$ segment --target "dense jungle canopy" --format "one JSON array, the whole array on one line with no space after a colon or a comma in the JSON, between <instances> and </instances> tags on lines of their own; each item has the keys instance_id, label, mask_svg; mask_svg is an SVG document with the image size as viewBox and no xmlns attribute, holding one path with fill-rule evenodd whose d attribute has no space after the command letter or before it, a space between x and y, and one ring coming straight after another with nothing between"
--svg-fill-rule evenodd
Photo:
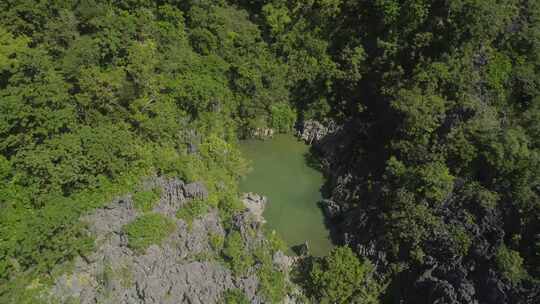
<instances>
[{"instance_id":1,"label":"dense jungle canopy","mask_svg":"<svg viewBox=\"0 0 540 304\"><path fill-rule=\"evenodd\" d=\"M343 126L325 147L324 139L318 145L320 161L326 164L328 196L340 206L341 214L332 220L342 245L325 258L314 259L302 284L314 303L527 303L539 303L540 292L540 1L531 0L132 0L4 0L0 2L0 303L34 303L39 290L51 282L67 262L92 250L95 244L78 217L133 189L143 176L176 176L186 181L203 181L210 190L209 205L218 208L224 223L239 209L238 180L248 168L236 145L257 128L270 128L285 133L308 120ZM236 240L232 235L224 252L234 260Z\"/></svg>"}]
</instances>

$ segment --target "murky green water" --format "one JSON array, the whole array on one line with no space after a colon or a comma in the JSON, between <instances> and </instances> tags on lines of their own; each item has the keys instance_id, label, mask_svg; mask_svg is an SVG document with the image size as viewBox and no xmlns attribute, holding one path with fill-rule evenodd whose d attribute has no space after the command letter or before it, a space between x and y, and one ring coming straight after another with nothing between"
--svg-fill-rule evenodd
<instances>
[{"instance_id":1,"label":"murky green water","mask_svg":"<svg viewBox=\"0 0 540 304\"><path fill-rule=\"evenodd\" d=\"M316 203L321 199L320 188L323 183L323 177L321 173L307 165L305 157L308 152L309 147L290 135L278 135L272 139L264 141L258 140L246 140L241 143L241 149L245 157L250 160L253 169L241 183L239 188L244 192L255 192L266 196L269 200L264 214L267 229L274 230L291 246L308 241L311 253L318 256L327 254L332 245L329 239L329 233L324 224L323 214Z\"/></svg>"}]
</instances>

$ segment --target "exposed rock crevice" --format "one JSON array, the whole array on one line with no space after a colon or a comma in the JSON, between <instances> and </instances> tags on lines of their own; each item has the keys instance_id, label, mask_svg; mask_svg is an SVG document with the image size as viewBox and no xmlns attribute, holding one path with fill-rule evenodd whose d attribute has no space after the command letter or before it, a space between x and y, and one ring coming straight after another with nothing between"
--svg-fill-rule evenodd
<instances>
[{"instance_id":1,"label":"exposed rock crevice","mask_svg":"<svg viewBox=\"0 0 540 304\"><path fill-rule=\"evenodd\" d=\"M58 278L50 292L51 297L62 303L75 299L83 303L136 303L141 304L160 303L188 303L199 304L218 303L225 291L233 289L243 290L251 303L264 303L263 297L258 291L259 281L254 271L249 271L246 276L237 277L221 262L214 258L217 254L212 247L210 236L224 238L226 233L221 223L217 210L212 210L189 225L181 219L176 219L174 215L189 199L206 197L208 192L202 183L186 184L176 179L155 178L147 182L146 187L161 187L161 200L153 210L174 220L176 229L161 245L152 245L142 254L135 253L127 246L128 241L121 228L138 217L142 213L134 208L131 196L121 197L104 208L97 210L82 219L89 224L89 229L96 237L96 251L85 259L79 258L75 261L73 271ZM235 217L234 222L250 247L262 241L263 233L248 233L257 229L264 220L262 214L267 199L259 195L250 193L245 195L246 210ZM290 260L285 256L274 256L274 262L280 264L284 271L290 267Z\"/></svg>"},{"instance_id":2,"label":"exposed rock crevice","mask_svg":"<svg viewBox=\"0 0 540 304\"><path fill-rule=\"evenodd\" d=\"M536 303L540 293L540 287L515 285L496 272L494 257L505 236L501 221L501 216L496 209L489 208L477 202L469 202L467 198L459 194L463 187L459 180L455 182L453 194L442 205L434 210L435 214L441 218L443 222L462 228L472 235L471 244L467 255L461 256L452 251L453 241L447 231L433 231L430 239L423 244L425 256L417 264L402 271L389 286L392 294L406 303L491 303L495 304ZM368 258L375 264L380 275L389 272L388 242L384 237L385 226L381 217L380 203L378 195L381 185L364 172L376 173L373 159L383 158L359 153L361 145L358 140L366 137L370 133L365 130L360 122L350 122L336 132L327 134L313 142L313 148L320 158L326 178L327 199L321 202L321 206L332 228L335 243L351 246L360 255ZM468 215L480 219L475 222L466 221ZM465 211L463 206L476 206Z\"/></svg>"},{"instance_id":3,"label":"exposed rock crevice","mask_svg":"<svg viewBox=\"0 0 540 304\"><path fill-rule=\"evenodd\" d=\"M335 123L336 122L331 121L326 124L320 122L315 120L307 120L302 123L297 132L297 136L302 140L310 145L319 141L325 137L326 135L331 134L339 130L340 126Z\"/></svg>"}]
</instances>

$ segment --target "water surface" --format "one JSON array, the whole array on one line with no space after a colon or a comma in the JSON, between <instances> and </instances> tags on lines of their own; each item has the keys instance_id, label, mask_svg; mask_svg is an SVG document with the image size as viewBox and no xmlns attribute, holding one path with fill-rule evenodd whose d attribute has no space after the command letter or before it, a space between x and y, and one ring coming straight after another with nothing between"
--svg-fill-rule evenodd
<instances>
[{"instance_id":1,"label":"water surface","mask_svg":"<svg viewBox=\"0 0 540 304\"><path fill-rule=\"evenodd\" d=\"M272 139L264 141L258 140L247 140L242 142L240 147L245 157L251 161L252 171L240 182L240 190L244 192L254 192L267 196L269 201L263 215L267 221L266 228L275 231L286 241L289 246L297 245L307 241L312 255L321 256L327 254L332 245L329 239L329 233L324 224L324 218L322 212L316 203L321 200L320 189L323 183L323 177L321 173L307 165L306 156L310 148L291 135L277 135Z\"/></svg>"}]
</instances>

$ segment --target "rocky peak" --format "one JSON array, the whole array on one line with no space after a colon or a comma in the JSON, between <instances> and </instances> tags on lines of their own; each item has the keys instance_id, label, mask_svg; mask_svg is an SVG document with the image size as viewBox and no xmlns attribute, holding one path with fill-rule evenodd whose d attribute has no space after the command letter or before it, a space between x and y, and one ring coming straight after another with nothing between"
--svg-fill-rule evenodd
<instances>
[{"instance_id":1,"label":"rocky peak","mask_svg":"<svg viewBox=\"0 0 540 304\"><path fill-rule=\"evenodd\" d=\"M136 253L128 247L128 240L122 228L142 214L134 205L130 195L119 198L103 208L97 210L81 219L88 223L90 232L95 235L96 250L89 256L75 260L73 270L59 277L50 291L50 298L63 303L76 300L82 303L138 303L143 304L156 303L218 303L226 290L239 289L243 291L252 303L263 303L263 299L258 290L259 281L253 271L242 277L236 277L225 265L214 258L216 254L211 243L211 237L224 238L226 233L222 226L217 210L213 209L189 225L184 220L178 219L173 215L191 198L204 198L209 194L203 183L187 184L177 179L155 178L146 183L147 187L160 187L162 191L159 202L152 211L162 214L174 222L175 230L159 245L151 245L142 253ZM266 199L255 194L249 194L246 206L248 211L242 213L252 215L262 221L262 213ZM249 225L253 220L246 218L235 223L241 226ZM283 261L283 256L277 259Z\"/></svg>"}]
</instances>

